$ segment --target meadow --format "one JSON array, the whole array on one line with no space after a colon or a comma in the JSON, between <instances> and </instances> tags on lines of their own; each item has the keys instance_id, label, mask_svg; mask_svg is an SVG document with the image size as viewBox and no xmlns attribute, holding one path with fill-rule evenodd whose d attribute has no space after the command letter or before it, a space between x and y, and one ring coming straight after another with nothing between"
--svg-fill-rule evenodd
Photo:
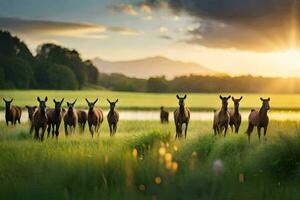
<instances>
[{"instance_id":1,"label":"meadow","mask_svg":"<svg viewBox=\"0 0 300 200\"><path fill-rule=\"evenodd\" d=\"M252 141L250 145L244 132L247 125L243 123L239 135L229 132L228 137L214 136L211 127L211 122L191 121L187 140L174 140L174 127L173 123L163 125L154 121L121 121L116 136L110 138L107 124L105 120L99 137L92 139L87 130L83 133L76 132L73 136L66 138L62 129L57 141L50 138L46 139L43 143L34 141L28 132L28 124L24 123L15 127L8 127L1 121L0 126L0 189L1 199L129 199L299 199L300 167L300 123L291 121L279 122L275 121L271 122L267 140L258 141L256 132L252 136Z\"/></svg>"},{"instance_id":2,"label":"meadow","mask_svg":"<svg viewBox=\"0 0 300 200\"><path fill-rule=\"evenodd\" d=\"M85 98L91 100L99 98L97 105L105 109L109 108L109 105L106 100L107 97L112 100L119 99L117 107L121 110L157 110L160 106L164 106L170 109L173 109L178 106L178 102L175 96L177 94L169 93L144 93L122 92L118 92L102 90L64 91L38 90L0 90L0 97L10 98L14 98L13 104L22 106L29 105L37 105L37 96L43 98L47 95L50 100L48 102L48 106L53 106L52 98L60 99L64 97L66 101L73 101L77 98L78 100L76 104L76 108L87 108ZM248 110L262 106L259 99L261 96L266 97L271 97L271 103L272 110L300 110L300 94L253 94L230 94L236 97L244 96L240 106L242 110ZM221 103L220 104L219 94L215 93L208 94L190 93L186 101L186 105L190 107L194 111L201 111L203 110L208 111L220 107ZM0 109L4 110L4 103L0 104ZM67 106L65 102L63 106ZM232 105L231 100L229 105ZM222 95L228 95L227 93Z\"/></svg>"}]
</instances>

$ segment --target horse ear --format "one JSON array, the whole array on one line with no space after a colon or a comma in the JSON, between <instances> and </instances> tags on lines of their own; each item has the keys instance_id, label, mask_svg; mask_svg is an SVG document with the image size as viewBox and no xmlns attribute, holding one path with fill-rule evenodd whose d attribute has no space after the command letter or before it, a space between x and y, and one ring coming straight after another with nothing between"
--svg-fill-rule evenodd
<instances>
[{"instance_id":1,"label":"horse ear","mask_svg":"<svg viewBox=\"0 0 300 200\"><path fill-rule=\"evenodd\" d=\"M37 101L40 102L41 101L39 97L37 97Z\"/></svg>"},{"instance_id":2,"label":"horse ear","mask_svg":"<svg viewBox=\"0 0 300 200\"><path fill-rule=\"evenodd\" d=\"M219 97L222 101L223 98L222 95L219 95Z\"/></svg>"},{"instance_id":3,"label":"horse ear","mask_svg":"<svg viewBox=\"0 0 300 200\"><path fill-rule=\"evenodd\" d=\"M94 102L93 104L96 104L97 100L98 102L98 97Z\"/></svg>"},{"instance_id":4,"label":"horse ear","mask_svg":"<svg viewBox=\"0 0 300 200\"><path fill-rule=\"evenodd\" d=\"M111 104L110 100L107 98L108 103Z\"/></svg>"},{"instance_id":5,"label":"horse ear","mask_svg":"<svg viewBox=\"0 0 300 200\"><path fill-rule=\"evenodd\" d=\"M263 99L264 98L260 97L260 100L263 101Z\"/></svg>"},{"instance_id":6,"label":"horse ear","mask_svg":"<svg viewBox=\"0 0 300 200\"><path fill-rule=\"evenodd\" d=\"M90 104L89 100L86 98L85 99L88 104Z\"/></svg>"},{"instance_id":7,"label":"horse ear","mask_svg":"<svg viewBox=\"0 0 300 200\"><path fill-rule=\"evenodd\" d=\"M27 105L24 106L28 109L29 109L29 106Z\"/></svg>"},{"instance_id":8,"label":"horse ear","mask_svg":"<svg viewBox=\"0 0 300 200\"><path fill-rule=\"evenodd\" d=\"M232 101L235 101L235 98L233 96L231 97Z\"/></svg>"},{"instance_id":9,"label":"horse ear","mask_svg":"<svg viewBox=\"0 0 300 200\"><path fill-rule=\"evenodd\" d=\"M231 96L230 94L227 98L227 100L231 98Z\"/></svg>"},{"instance_id":10,"label":"horse ear","mask_svg":"<svg viewBox=\"0 0 300 200\"><path fill-rule=\"evenodd\" d=\"M74 102L71 104L74 105L76 103L77 99L77 97Z\"/></svg>"},{"instance_id":11,"label":"horse ear","mask_svg":"<svg viewBox=\"0 0 300 200\"><path fill-rule=\"evenodd\" d=\"M269 97L268 100L269 101L272 99Z\"/></svg>"},{"instance_id":12,"label":"horse ear","mask_svg":"<svg viewBox=\"0 0 300 200\"><path fill-rule=\"evenodd\" d=\"M2 101L7 102L5 98L2 99L4 100Z\"/></svg>"},{"instance_id":13,"label":"horse ear","mask_svg":"<svg viewBox=\"0 0 300 200\"><path fill-rule=\"evenodd\" d=\"M116 104L118 102L118 98L115 102Z\"/></svg>"},{"instance_id":14,"label":"horse ear","mask_svg":"<svg viewBox=\"0 0 300 200\"><path fill-rule=\"evenodd\" d=\"M48 99L46 95L45 100L46 103Z\"/></svg>"},{"instance_id":15,"label":"horse ear","mask_svg":"<svg viewBox=\"0 0 300 200\"><path fill-rule=\"evenodd\" d=\"M56 103L56 101L57 100L53 99L53 102Z\"/></svg>"},{"instance_id":16,"label":"horse ear","mask_svg":"<svg viewBox=\"0 0 300 200\"><path fill-rule=\"evenodd\" d=\"M60 103L61 105L63 103L64 99L65 98L63 98Z\"/></svg>"},{"instance_id":17,"label":"horse ear","mask_svg":"<svg viewBox=\"0 0 300 200\"><path fill-rule=\"evenodd\" d=\"M242 95L239 99L240 102L243 98L243 97Z\"/></svg>"},{"instance_id":18,"label":"horse ear","mask_svg":"<svg viewBox=\"0 0 300 200\"><path fill-rule=\"evenodd\" d=\"M68 108L70 104L68 101L67 104Z\"/></svg>"},{"instance_id":19,"label":"horse ear","mask_svg":"<svg viewBox=\"0 0 300 200\"><path fill-rule=\"evenodd\" d=\"M176 95L177 99L180 99L179 95Z\"/></svg>"},{"instance_id":20,"label":"horse ear","mask_svg":"<svg viewBox=\"0 0 300 200\"><path fill-rule=\"evenodd\" d=\"M187 97L186 93L183 98L184 99L188 98Z\"/></svg>"}]
</instances>

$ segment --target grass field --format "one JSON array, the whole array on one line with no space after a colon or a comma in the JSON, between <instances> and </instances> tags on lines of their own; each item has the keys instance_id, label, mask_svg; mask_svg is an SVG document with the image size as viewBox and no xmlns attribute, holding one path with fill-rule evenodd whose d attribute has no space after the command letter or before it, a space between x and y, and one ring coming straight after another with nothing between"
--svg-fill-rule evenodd
<instances>
[{"instance_id":1,"label":"grass field","mask_svg":"<svg viewBox=\"0 0 300 200\"><path fill-rule=\"evenodd\" d=\"M105 109L109 107L106 98L115 99L119 98L119 102L117 106L119 109L128 110L157 110L161 105L172 109L178 106L178 102L174 94L164 94L142 93L121 92L105 91L98 91L94 90L88 91L58 91L36 90L27 91L13 90L0 90L0 97L11 98L15 99L14 103L21 106L30 105L37 105L36 97L39 96L43 98L47 95L50 100L48 106L53 106L52 98L56 98L59 99L64 97L66 101L72 101L78 98L76 105L79 108L87 108L85 98L92 100L99 98L97 105ZM241 109L248 110L252 108L259 107L261 106L260 97L271 97L271 106L273 110L300 110L300 94L231 94L236 97L243 95L244 97L241 103ZM219 107L221 103L218 97L219 94L198 94L195 93L189 94L185 104L193 110L210 110ZM3 111L4 108L4 101L0 106ZM232 102L230 100L230 106L232 106Z\"/></svg>"},{"instance_id":2,"label":"grass field","mask_svg":"<svg viewBox=\"0 0 300 200\"><path fill-rule=\"evenodd\" d=\"M253 133L252 142L249 146L245 133L235 134L229 133L225 139L221 136L214 137L211 128L211 122L191 122L187 140L174 141L174 124L162 125L158 122L146 121L127 121L119 123L119 131L114 138L108 137L108 125L104 122L100 136L92 140L87 130L84 134L77 133L73 136L65 138L62 130L58 141L47 139L42 143L33 141L28 132L28 124L23 124L16 127L6 127L2 121L0 125L0 189L1 199L145 199L299 199L300 173L300 135L299 122L271 122L267 141L258 142L257 135ZM241 132L245 131L246 124L243 124Z\"/></svg>"}]
</instances>

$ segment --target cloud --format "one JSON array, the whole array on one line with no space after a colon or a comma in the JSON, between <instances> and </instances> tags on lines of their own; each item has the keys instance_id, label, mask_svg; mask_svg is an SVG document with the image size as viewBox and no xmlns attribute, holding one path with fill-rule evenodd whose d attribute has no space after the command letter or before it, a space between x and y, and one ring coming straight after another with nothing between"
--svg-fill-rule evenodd
<instances>
[{"instance_id":1,"label":"cloud","mask_svg":"<svg viewBox=\"0 0 300 200\"><path fill-rule=\"evenodd\" d=\"M165 33L168 32L168 28L162 26L162 27L159 28L159 32L161 33Z\"/></svg>"},{"instance_id":2,"label":"cloud","mask_svg":"<svg viewBox=\"0 0 300 200\"><path fill-rule=\"evenodd\" d=\"M112 27L107 27L107 30L113 32L118 33L122 35L134 36L135 35L140 35L144 33L142 30L131 29L126 27L118 27L110 26Z\"/></svg>"},{"instance_id":3,"label":"cloud","mask_svg":"<svg viewBox=\"0 0 300 200\"><path fill-rule=\"evenodd\" d=\"M146 4L140 4L140 10L145 13L151 13L152 11L152 10L151 6L150 6Z\"/></svg>"},{"instance_id":4,"label":"cloud","mask_svg":"<svg viewBox=\"0 0 300 200\"><path fill-rule=\"evenodd\" d=\"M154 18L151 16L144 16L146 17L142 17L142 19L148 21L150 21Z\"/></svg>"},{"instance_id":5,"label":"cloud","mask_svg":"<svg viewBox=\"0 0 300 200\"><path fill-rule=\"evenodd\" d=\"M128 4L116 4L118 5L113 5L109 6L110 9L115 12L120 12L133 16L137 16L138 14L132 5ZM149 9L151 9L150 6Z\"/></svg>"},{"instance_id":6,"label":"cloud","mask_svg":"<svg viewBox=\"0 0 300 200\"><path fill-rule=\"evenodd\" d=\"M87 23L78 23L64 22L41 20L32 20L16 18L0 18L0 29L3 29L17 33L33 35L61 36L66 37L80 38L99 39L106 39L110 37L106 33L111 32L117 33L121 35L138 35L143 34L141 30L132 29L127 27L110 26Z\"/></svg>"},{"instance_id":7,"label":"cloud","mask_svg":"<svg viewBox=\"0 0 300 200\"><path fill-rule=\"evenodd\" d=\"M182 14L186 14L195 18L199 26L193 30L188 32L189 36L187 42L215 48L231 48L255 51L273 51L284 48L288 48L292 46L300 49L300 43L297 39L297 32L300 32L300 1L296 0L226 0L219 1L204 0L167 0L162 2L168 3L168 8L172 10L177 15ZM162 0L146 0L146 3L153 8L159 8Z\"/></svg>"},{"instance_id":8,"label":"cloud","mask_svg":"<svg viewBox=\"0 0 300 200\"><path fill-rule=\"evenodd\" d=\"M162 35L158 37L165 40L172 40L173 38L171 36L167 35Z\"/></svg>"}]
</instances>

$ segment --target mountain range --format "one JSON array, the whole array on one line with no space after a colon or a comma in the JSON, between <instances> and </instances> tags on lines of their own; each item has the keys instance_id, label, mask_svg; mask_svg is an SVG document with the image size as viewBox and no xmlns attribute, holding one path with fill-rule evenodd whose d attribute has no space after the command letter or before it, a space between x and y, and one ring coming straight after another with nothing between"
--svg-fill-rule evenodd
<instances>
[{"instance_id":1,"label":"mountain range","mask_svg":"<svg viewBox=\"0 0 300 200\"><path fill-rule=\"evenodd\" d=\"M112 73L120 73L130 77L143 78L147 78L157 76L164 76L169 79L173 78L177 76L188 75L192 74L199 75L212 75L217 73L212 70L207 68L200 65L201 64L187 62L177 61L165 57L157 56L155 57L150 57L142 59L133 60L127 61L109 61L98 58L94 58L92 61L97 68L98 68L99 72L111 74Z\"/></svg>"}]
</instances>

